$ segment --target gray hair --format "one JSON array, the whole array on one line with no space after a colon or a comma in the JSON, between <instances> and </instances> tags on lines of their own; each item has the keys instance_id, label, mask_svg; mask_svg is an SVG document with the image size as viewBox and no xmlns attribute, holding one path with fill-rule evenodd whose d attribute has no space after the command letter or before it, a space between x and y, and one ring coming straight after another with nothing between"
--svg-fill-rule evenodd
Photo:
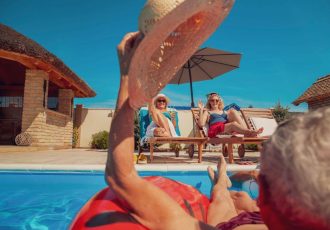
<instances>
[{"instance_id":1,"label":"gray hair","mask_svg":"<svg viewBox=\"0 0 330 230\"><path fill-rule=\"evenodd\" d=\"M323 222L330 228L330 107L325 107L305 114L301 116L297 116L279 125L276 131L264 147L261 156L261 167L260 174L263 175L269 188L270 202L281 215L287 217L291 223L306 223L310 222L309 217L318 219L318 222Z\"/></svg>"}]
</instances>

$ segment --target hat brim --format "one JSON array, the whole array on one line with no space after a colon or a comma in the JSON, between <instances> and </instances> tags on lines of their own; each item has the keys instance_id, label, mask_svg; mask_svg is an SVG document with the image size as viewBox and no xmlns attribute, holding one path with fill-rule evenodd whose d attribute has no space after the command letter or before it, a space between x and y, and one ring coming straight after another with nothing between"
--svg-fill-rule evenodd
<instances>
[{"instance_id":1,"label":"hat brim","mask_svg":"<svg viewBox=\"0 0 330 230\"><path fill-rule=\"evenodd\" d=\"M160 19L145 36L137 48L132 58L129 70L129 76L134 75L129 82L129 92L134 92L136 96L136 90L140 91L140 97L130 101L131 106L137 108L156 95L159 91L165 87L179 69L208 37L213 33L227 15L232 7L233 0L186 0Z\"/></svg>"},{"instance_id":2,"label":"hat brim","mask_svg":"<svg viewBox=\"0 0 330 230\"><path fill-rule=\"evenodd\" d=\"M156 95L158 96L154 97L155 98L153 99L155 103L159 98L164 98L166 101L167 106L170 102L170 100L167 96L163 95L158 95L160 96Z\"/></svg>"}]
</instances>

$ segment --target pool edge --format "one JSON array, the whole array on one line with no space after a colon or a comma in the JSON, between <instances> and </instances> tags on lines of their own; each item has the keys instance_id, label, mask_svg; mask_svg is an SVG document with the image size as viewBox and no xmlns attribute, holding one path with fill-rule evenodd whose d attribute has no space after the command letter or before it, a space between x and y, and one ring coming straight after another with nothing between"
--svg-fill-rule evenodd
<instances>
[{"instance_id":1,"label":"pool edge","mask_svg":"<svg viewBox=\"0 0 330 230\"><path fill-rule=\"evenodd\" d=\"M50 170L73 171L104 171L105 165L96 164L94 165L75 165L65 164L61 165L47 164L0 164L0 171L3 170L41 170L39 171L46 170ZM165 172L170 171L206 171L208 166L210 166L216 170L216 164L204 165L195 165L177 164L173 164L153 165L147 164L145 165L135 165L136 171L161 171ZM227 171L249 171L257 169L257 165L249 165L227 164Z\"/></svg>"}]
</instances>

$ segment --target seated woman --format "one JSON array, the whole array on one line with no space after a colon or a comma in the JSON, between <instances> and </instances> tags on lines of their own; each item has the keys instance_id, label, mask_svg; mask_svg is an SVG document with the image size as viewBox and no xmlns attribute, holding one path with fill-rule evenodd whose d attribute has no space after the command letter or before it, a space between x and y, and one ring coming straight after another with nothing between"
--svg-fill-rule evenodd
<instances>
[{"instance_id":1,"label":"seated woman","mask_svg":"<svg viewBox=\"0 0 330 230\"><path fill-rule=\"evenodd\" d=\"M148 106L149 112L151 116L152 122L148 125L146 133L147 138L148 137L174 137L178 136L175 130L175 128L172 122L173 117L172 119L171 115L167 109L167 106L169 102L169 98L167 97L163 94L159 94L151 100L149 102Z\"/></svg>"},{"instance_id":2,"label":"seated woman","mask_svg":"<svg viewBox=\"0 0 330 230\"><path fill-rule=\"evenodd\" d=\"M199 124L202 128L207 122L209 126L208 133L208 137L214 137L219 134L224 133L233 133L244 134L245 136L254 137L263 132L263 128L256 130L251 130L245 127L244 122L239 115L236 110L229 110L228 112L224 111L224 104L222 98L216 93L210 93L208 96L208 100L206 106L206 110L204 110L204 104L199 100L198 106L200 109L200 115Z\"/></svg>"}]
</instances>

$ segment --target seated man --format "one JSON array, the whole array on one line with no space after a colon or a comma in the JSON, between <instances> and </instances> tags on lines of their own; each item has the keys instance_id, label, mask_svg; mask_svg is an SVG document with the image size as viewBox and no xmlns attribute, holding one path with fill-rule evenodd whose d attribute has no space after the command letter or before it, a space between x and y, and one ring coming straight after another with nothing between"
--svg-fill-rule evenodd
<instances>
[{"instance_id":1,"label":"seated man","mask_svg":"<svg viewBox=\"0 0 330 230\"><path fill-rule=\"evenodd\" d=\"M239 203L234 200L227 188L230 184L226 175L226 161L221 157L218 166L218 176L214 176L214 172L209 170L210 176L214 182L214 186L208 211L207 223L199 221L187 213L172 199L162 190L141 178L135 169L133 162L133 136L134 110L130 105L129 100L135 100L128 97L128 77L135 77L126 75L131 57L141 38L138 32L126 36L118 47L118 52L120 61L128 64L121 66L121 80L116 112L113 119L109 137L109 146L105 177L107 182L120 199L124 200L130 207L130 214L138 221L149 229L265 229L319 229L323 230L330 229L329 209L330 201L328 197L330 190L328 183L330 179L329 167L330 157L330 108L325 108L285 122L280 125L269 141L265 143L261 156L260 183L259 187L260 195L258 199L259 208L249 203L251 199L239 195Z\"/></svg>"}]
</instances>

